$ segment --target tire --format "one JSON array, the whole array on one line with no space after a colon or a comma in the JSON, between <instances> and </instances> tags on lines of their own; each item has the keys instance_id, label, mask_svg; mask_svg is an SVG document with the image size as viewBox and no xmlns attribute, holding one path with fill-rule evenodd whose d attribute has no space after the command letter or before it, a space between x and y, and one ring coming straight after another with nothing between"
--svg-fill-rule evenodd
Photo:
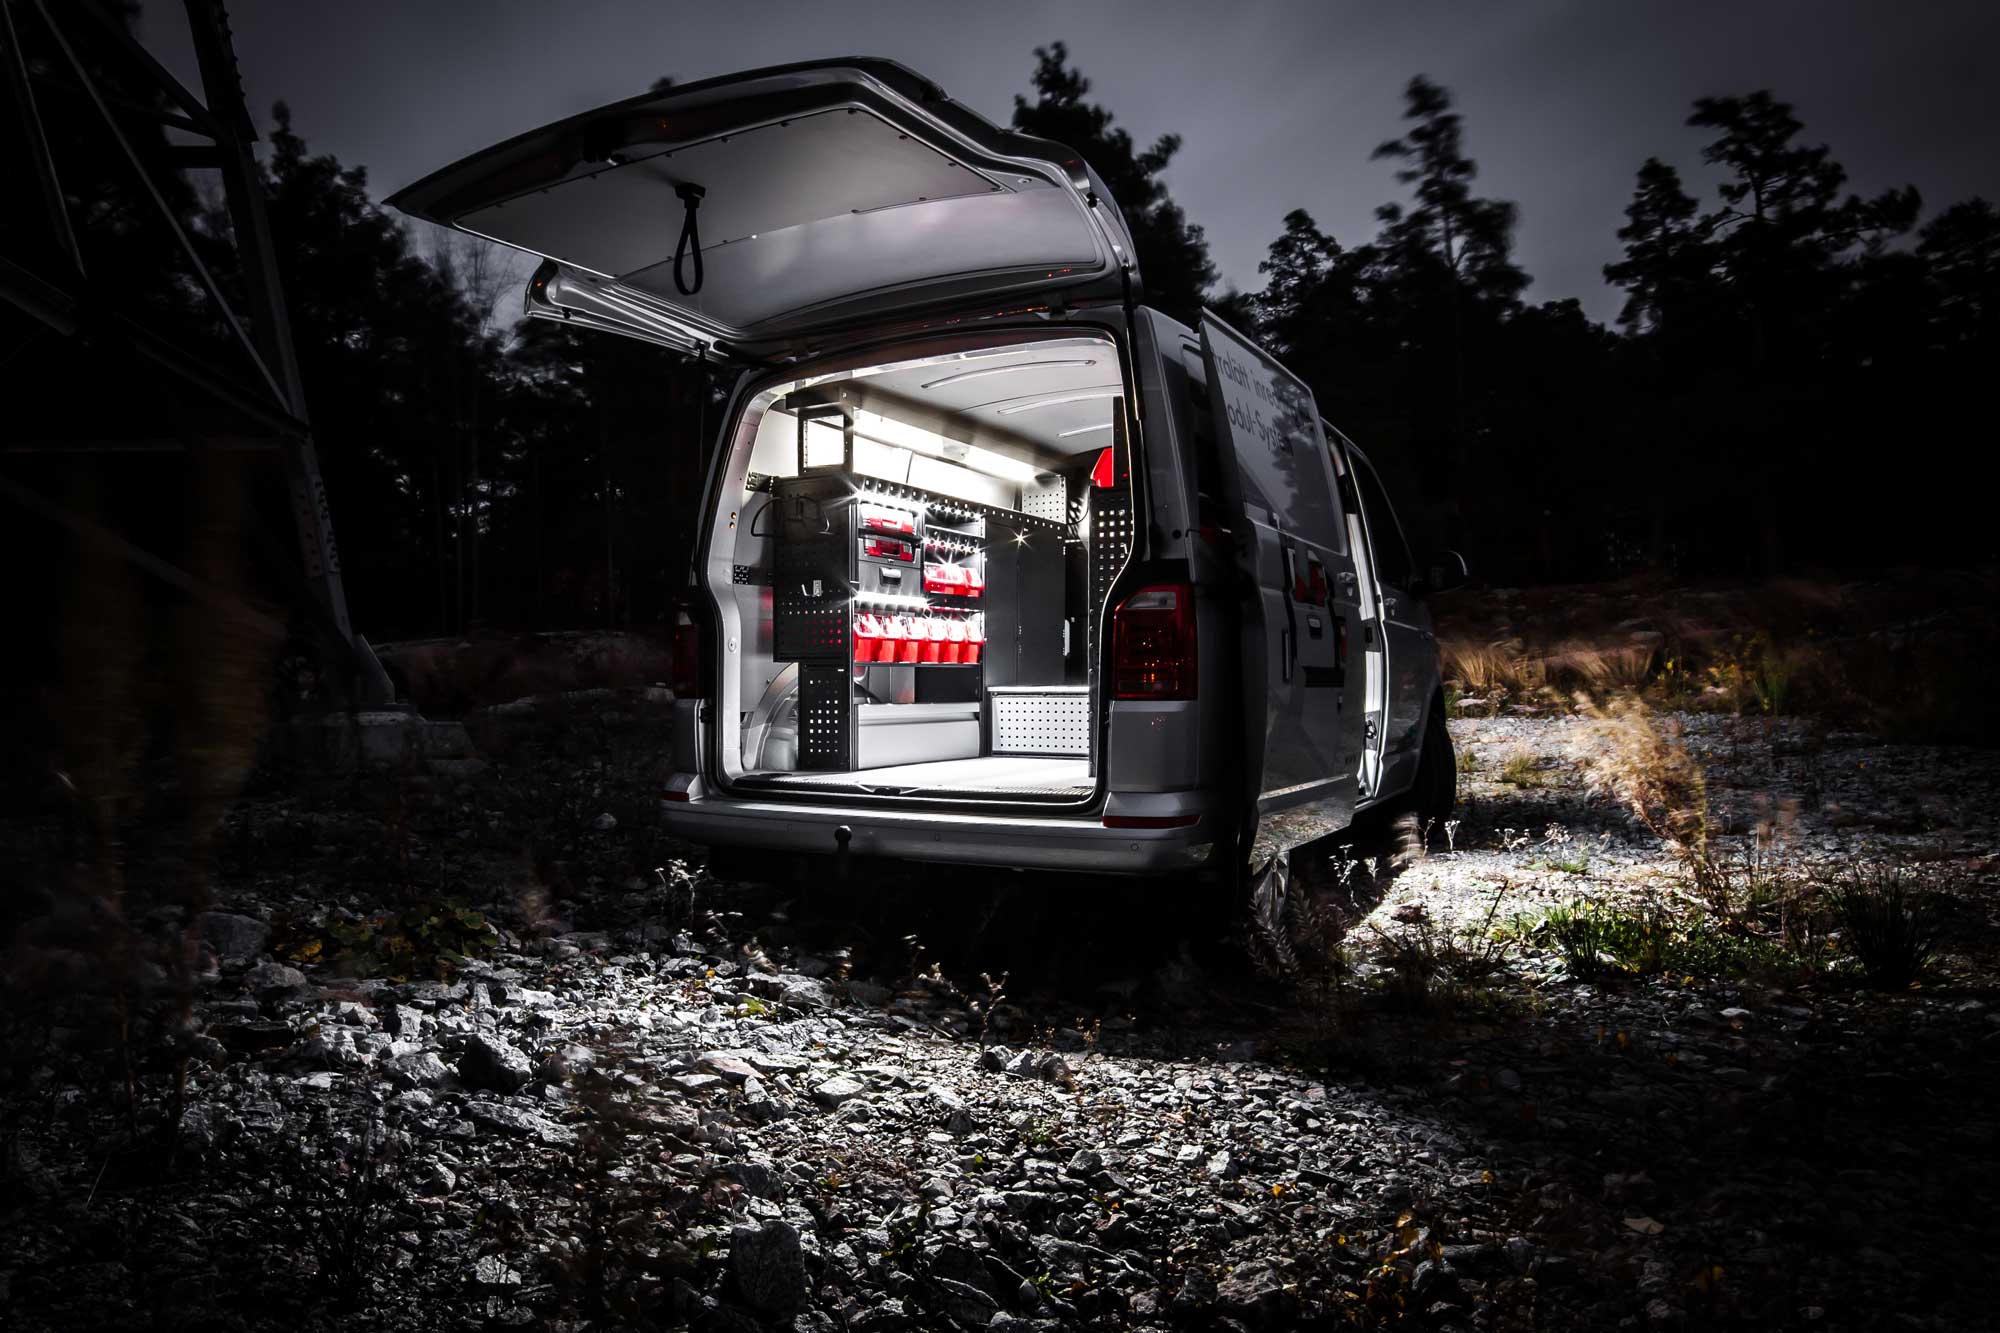
<instances>
[{"instance_id":1,"label":"tire","mask_svg":"<svg viewBox=\"0 0 2000 1333\"><path fill-rule=\"evenodd\" d=\"M1428 831L1435 831L1450 818L1456 804L1458 771L1455 751L1442 706L1434 703L1427 723L1417 776L1408 795L1409 807L1416 813L1421 827Z\"/></svg>"}]
</instances>

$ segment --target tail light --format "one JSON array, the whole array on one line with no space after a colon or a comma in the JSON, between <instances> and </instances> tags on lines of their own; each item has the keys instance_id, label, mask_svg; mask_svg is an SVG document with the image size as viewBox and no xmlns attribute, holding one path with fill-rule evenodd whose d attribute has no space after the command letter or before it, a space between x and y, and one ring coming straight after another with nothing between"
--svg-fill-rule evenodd
<instances>
[{"instance_id":1,"label":"tail light","mask_svg":"<svg viewBox=\"0 0 2000 1333\"><path fill-rule=\"evenodd\" d=\"M671 659L670 687L677 699L695 699L704 697L702 653L705 636L700 625L683 612L673 632Z\"/></svg>"},{"instance_id":2,"label":"tail light","mask_svg":"<svg viewBox=\"0 0 2000 1333\"><path fill-rule=\"evenodd\" d=\"M1189 700L1197 696L1197 643L1192 588L1186 584L1147 587L1126 598L1113 613L1112 696L1117 699Z\"/></svg>"}]
</instances>

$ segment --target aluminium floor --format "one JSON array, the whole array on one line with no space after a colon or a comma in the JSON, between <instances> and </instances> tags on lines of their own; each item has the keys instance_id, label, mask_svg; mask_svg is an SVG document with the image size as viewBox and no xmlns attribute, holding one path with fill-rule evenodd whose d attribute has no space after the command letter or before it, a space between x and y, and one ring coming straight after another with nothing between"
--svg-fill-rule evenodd
<instances>
[{"instance_id":1,"label":"aluminium floor","mask_svg":"<svg viewBox=\"0 0 2000 1333\"><path fill-rule=\"evenodd\" d=\"M1084 758L998 755L841 772L796 772L759 774L756 779L763 785L786 787L830 787L897 788L899 794L975 795L983 793L1004 794L1008 796L1075 799L1089 794L1095 786Z\"/></svg>"}]
</instances>

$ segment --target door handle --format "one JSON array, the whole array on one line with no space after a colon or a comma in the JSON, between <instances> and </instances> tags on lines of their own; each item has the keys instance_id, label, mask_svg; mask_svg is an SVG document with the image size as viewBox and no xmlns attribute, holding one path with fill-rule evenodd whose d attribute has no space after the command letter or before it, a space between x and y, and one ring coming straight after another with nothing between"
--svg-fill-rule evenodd
<instances>
[{"instance_id":1,"label":"door handle","mask_svg":"<svg viewBox=\"0 0 2000 1333\"><path fill-rule=\"evenodd\" d=\"M1307 616L1307 626L1310 636L1316 640L1323 636L1323 622L1317 614Z\"/></svg>"},{"instance_id":2,"label":"door handle","mask_svg":"<svg viewBox=\"0 0 2000 1333\"><path fill-rule=\"evenodd\" d=\"M1383 600L1384 615L1392 616L1396 613L1398 605L1398 598L1391 596L1385 596Z\"/></svg>"},{"instance_id":3,"label":"door handle","mask_svg":"<svg viewBox=\"0 0 2000 1333\"><path fill-rule=\"evenodd\" d=\"M1281 670L1281 681L1288 682L1292 679L1296 654L1293 638L1293 631L1287 627L1281 629L1280 644Z\"/></svg>"}]
</instances>

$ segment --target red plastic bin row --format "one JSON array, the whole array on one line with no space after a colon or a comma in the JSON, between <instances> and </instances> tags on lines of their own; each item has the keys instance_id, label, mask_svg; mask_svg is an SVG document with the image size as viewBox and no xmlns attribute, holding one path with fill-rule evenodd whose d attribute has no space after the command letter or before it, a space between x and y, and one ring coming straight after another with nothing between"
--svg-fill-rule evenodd
<instances>
[{"instance_id":1,"label":"red plastic bin row","mask_svg":"<svg viewBox=\"0 0 2000 1333\"><path fill-rule=\"evenodd\" d=\"M979 661L985 638L982 623L964 618L933 616L879 616L866 612L856 615L854 626L854 659L856 663L941 664L973 664Z\"/></svg>"}]
</instances>

